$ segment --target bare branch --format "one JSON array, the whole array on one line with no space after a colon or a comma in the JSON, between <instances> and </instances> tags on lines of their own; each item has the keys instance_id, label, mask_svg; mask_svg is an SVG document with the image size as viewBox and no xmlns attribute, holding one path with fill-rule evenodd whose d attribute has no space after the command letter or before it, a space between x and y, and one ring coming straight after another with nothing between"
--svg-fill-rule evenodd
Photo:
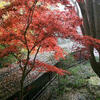
<instances>
[{"instance_id":1,"label":"bare branch","mask_svg":"<svg viewBox=\"0 0 100 100\"><path fill-rule=\"evenodd\" d=\"M24 36L26 47L29 53L29 49L26 36L27 30L29 29L31 22L32 24L32 19L35 8L36 4L38 1L39 0L35 0L35 1L32 7L31 6L31 11L29 7L29 15L27 20L27 24L26 28L24 32Z\"/></svg>"},{"instance_id":2,"label":"bare branch","mask_svg":"<svg viewBox=\"0 0 100 100\"><path fill-rule=\"evenodd\" d=\"M41 46L42 45L40 45L37 50L34 57L33 61L33 65L32 65L31 69L30 69L26 72L26 76L29 74L27 73L31 73L30 72L33 68L35 64L36 58Z\"/></svg>"}]
</instances>

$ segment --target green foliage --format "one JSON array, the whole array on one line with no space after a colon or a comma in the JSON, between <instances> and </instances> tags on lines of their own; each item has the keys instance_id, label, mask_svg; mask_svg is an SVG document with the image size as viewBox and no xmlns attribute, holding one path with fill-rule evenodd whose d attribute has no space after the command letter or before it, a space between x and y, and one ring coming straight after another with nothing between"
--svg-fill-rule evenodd
<instances>
[{"instance_id":1,"label":"green foliage","mask_svg":"<svg viewBox=\"0 0 100 100\"><path fill-rule=\"evenodd\" d=\"M88 78L94 75L95 74L93 74L90 72L88 71L92 71L90 69L90 65L88 61L85 65L81 64L80 64L77 66L72 67L67 70L70 70L68 71L72 73L71 74L69 77L68 75L64 76L59 76L58 81L58 89L55 90L57 91L59 95L63 95L64 93L69 91L74 88L80 88L86 86L87 86L88 82L87 78Z\"/></svg>"},{"instance_id":2,"label":"green foliage","mask_svg":"<svg viewBox=\"0 0 100 100\"><path fill-rule=\"evenodd\" d=\"M61 68L66 70L69 66L73 65L77 62L76 61L73 56L74 55L70 54L66 56L65 59L60 59L60 63L59 61L58 66L62 67Z\"/></svg>"},{"instance_id":3,"label":"green foliage","mask_svg":"<svg viewBox=\"0 0 100 100\"><path fill-rule=\"evenodd\" d=\"M57 78L58 76L58 88L56 89L56 93L59 95L63 95L66 91L66 80L67 82L66 78L63 77L58 75Z\"/></svg>"},{"instance_id":4,"label":"green foliage","mask_svg":"<svg viewBox=\"0 0 100 100\"><path fill-rule=\"evenodd\" d=\"M96 98L96 100L100 100L100 98Z\"/></svg>"},{"instance_id":5,"label":"green foliage","mask_svg":"<svg viewBox=\"0 0 100 100\"><path fill-rule=\"evenodd\" d=\"M13 63L17 61L14 56L10 55L8 56L3 57L5 58L0 58L0 68L4 67L8 67L8 65Z\"/></svg>"},{"instance_id":6,"label":"green foliage","mask_svg":"<svg viewBox=\"0 0 100 100\"><path fill-rule=\"evenodd\" d=\"M0 68L4 67L8 67L8 65L13 63L17 61L17 59L11 54L9 54L9 55L2 58L0 58ZM23 55L23 59L26 55L26 49L21 49L21 54ZM0 45L0 49L4 50L3 49L6 47L4 45Z\"/></svg>"},{"instance_id":7,"label":"green foliage","mask_svg":"<svg viewBox=\"0 0 100 100\"><path fill-rule=\"evenodd\" d=\"M67 80L67 85L65 86L69 87L74 88L79 88L86 85L87 81L84 79L82 79L78 77L77 77L73 79L72 79L68 81Z\"/></svg>"},{"instance_id":8,"label":"green foliage","mask_svg":"<svg viewBox=\"0 0 100 100\"><path fill-rule=\"evenodd\" d=\"M0 49L4 49L4 46L2 45L0 45Z\"/></svg>"}]
</instances>

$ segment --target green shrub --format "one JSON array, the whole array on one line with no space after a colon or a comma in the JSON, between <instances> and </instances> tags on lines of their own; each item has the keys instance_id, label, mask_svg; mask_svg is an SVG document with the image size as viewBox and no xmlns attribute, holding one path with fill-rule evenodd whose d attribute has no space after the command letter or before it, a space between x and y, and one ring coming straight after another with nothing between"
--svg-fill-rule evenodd
<instances>
[{"instance_id":1,"label":"green shrub","mask_svg":"<svg viewBox=\"0 0 100 100\"><path fill-rule=\"evenodd\" d=\"M4 67L8 67L8 65L13 63L17 61L14 56L10 55L8 56L3 57L5 58L0 58L0 68Z\"/></svg>"}]
</instances>

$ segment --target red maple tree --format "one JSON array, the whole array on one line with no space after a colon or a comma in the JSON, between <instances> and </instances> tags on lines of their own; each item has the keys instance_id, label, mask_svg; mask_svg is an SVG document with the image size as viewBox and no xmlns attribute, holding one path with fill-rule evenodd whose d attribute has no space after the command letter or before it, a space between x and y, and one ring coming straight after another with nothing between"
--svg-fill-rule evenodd
<instances>
[{"instance_id":1,"label":"red maple tree","mask_svg":"<svg viewBox=\"0 0 100 100\"><path fill-rule=\"evenodd\" d=\"M82 20L78 17L75 11L73 6L71 5L69 1L65 0L62 1L58 0L9 0L11 4L8 6L6 6L2 9L0 9L0 45L4 46L3 50L0 47L0 58L7 56L9 56L9 54L13 55L17 60L22 72L22 77L20 82L21 84L21 100L23 100L23 87L24 81L27 75L33 70L34 70L38 67L40 67L39 71L43 71L47 72L49 71L56 72L62 75L65 73L70 73L68 72L51 65L46 64L36 59L38 53L41 52L41 53L46 51L47 52L54 51L54 57L57 59L64 57L63 54L63 50L58 46L57 41L58 37L65 38L70 38L80 43L86 47L87 48L91 46L92 45L94 45L100 49L100 45L99 47L100 41L86 36L85 37L78 35L77 28L78 25L79 27L81 23L82 25ZM64 9L64 10L55 9L51 9L51 7L57 8L58 7L57 3L61 3L62 5L66 5ZM22 49L26 50L26 55L23 55ZM30 59L32 54L33 55L34 55L33 59Z\"/></svg>"}]
</instances>

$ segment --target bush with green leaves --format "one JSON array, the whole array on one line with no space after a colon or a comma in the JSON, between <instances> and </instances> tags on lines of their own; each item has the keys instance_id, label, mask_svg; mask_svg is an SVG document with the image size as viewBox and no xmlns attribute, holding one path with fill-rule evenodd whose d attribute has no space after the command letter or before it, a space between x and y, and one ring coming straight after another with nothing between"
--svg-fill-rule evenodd
<instances>
[{"instance_id":1,"label":"bush with green leaves","mask_svg":"<svg viewBox=\"0 0 100 100\"><path fill-rule=\"evenodd\" d=\"M4 67L8 67L9 65L10 64L15 63L13 62L17 62L16 61L15 57L10 54L9 55L4 57L5 58L0 58L0 68ZM0 48L3 49L4 49L4 46L2 45L0 45Z\"/></svg>"}]
</instances>

